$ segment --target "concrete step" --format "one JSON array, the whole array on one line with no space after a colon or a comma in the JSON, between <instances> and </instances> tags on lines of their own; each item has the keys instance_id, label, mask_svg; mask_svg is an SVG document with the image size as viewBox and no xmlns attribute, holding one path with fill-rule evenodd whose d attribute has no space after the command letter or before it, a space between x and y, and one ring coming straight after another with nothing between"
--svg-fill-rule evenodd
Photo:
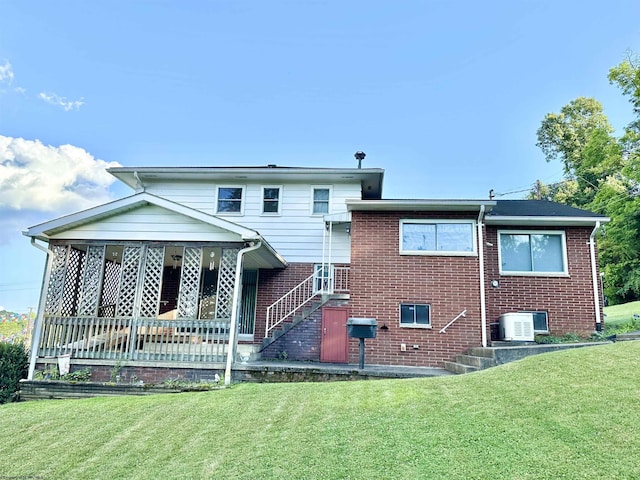
<instances>
[{"instance_id":1,"label":"concrete step","mask_svg":"<svg viewBox=\"0 0 640 480\"><path fill-rule=\"evenodd\" d=\"M479 369L484 369L496 366L496 363L494 359L486 357L471 355L462 354L458 354L456 357L456 362L462 364L475 367Z\"/></svg>"},{"instance_id":2,"label":"concrete step","mask_svg":"<svg viewBox=\"0 0 640 480\"><path fill-rule=\"evenodd\" d=\"M618 341L623 341L640 340L640 332L628 332L630 333L618 334L616 335L615 340Z\"/></svg>"},{"instance_id":3,"label":"concrete step","mask_svg":"<svg viewBox=\"0 0 640 480\"><path fill-rule=\"evenodd\" d=\"M494 359L495 357L495 351L493 348L487 347L473 347L468 350L467 354L474 356Z\"/></svg>"},{"instance_id":4,"label":"concrete step","mask_svg":"<svg viewBox=\"0 0 640 480\"><path fill-rule=\"evenodd\" d=\"M445 370L449 371L456 374L464 374L474 372L479 370L479 368L474 366L466 365L461 363L445 361L444 366Z\"/></svg>"}]
</instances>

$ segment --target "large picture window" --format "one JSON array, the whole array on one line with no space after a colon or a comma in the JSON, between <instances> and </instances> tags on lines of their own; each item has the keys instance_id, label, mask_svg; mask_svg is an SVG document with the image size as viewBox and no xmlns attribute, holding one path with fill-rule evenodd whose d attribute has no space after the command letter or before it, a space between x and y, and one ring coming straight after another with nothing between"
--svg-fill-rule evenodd
<instances>
[{"instance_id":1,"label":"large picture window","mask_svg":"<svg viewBox=\"0 0 640 480\"><path fill-rule=\"evenodd\" d=\"M499 236L500 274L537 275L567 275L566 244L564 232L556 231L500 231Z\"/></svg>"},{"instance_id":2,"label":"large picture window","mask_svg":"<svg viewBox=\"0 0 640 480\"><path fill-rule=\"evenodd\" d=\"M437 221L421 220L401 220L400 227L400 254L442 255L476 255L474 222L461 220L457 221L449 221L441 220Z\"/></svg>"}]
</instances>

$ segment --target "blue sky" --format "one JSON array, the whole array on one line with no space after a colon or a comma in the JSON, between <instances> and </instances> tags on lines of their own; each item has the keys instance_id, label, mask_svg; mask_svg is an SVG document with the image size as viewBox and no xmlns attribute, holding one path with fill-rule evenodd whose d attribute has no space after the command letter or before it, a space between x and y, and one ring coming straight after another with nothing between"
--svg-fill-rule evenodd
<instances>
[{"instance_id":1,"label":"blue sky","mask_svg":"<svg viewBox=\"0 0 640 480\"><path fill-rule=\"evenodd\" d=\"M613 125L620 130L632 117L631 106L607 80L608 69L624 60L627 49L640 52L640 4L637 0L589 1L302 1L32 1L4 0L0 48L0 306L20 313L37 306L45 258L19 232L30 226L70 212L132 193L102 173L106 166L219 166L276 164L290 166L355 167L354 151L366 151L364 166L385 168L385 198L487 198L490 188L501 194L526 189L538 179L548 183L561 178L561 164L547 164L535 144L537 128L546 113L556 111L577 96L593 96L602 102ZM499 198L520 198L522 192Z\"/></svg>"}]
</instances>

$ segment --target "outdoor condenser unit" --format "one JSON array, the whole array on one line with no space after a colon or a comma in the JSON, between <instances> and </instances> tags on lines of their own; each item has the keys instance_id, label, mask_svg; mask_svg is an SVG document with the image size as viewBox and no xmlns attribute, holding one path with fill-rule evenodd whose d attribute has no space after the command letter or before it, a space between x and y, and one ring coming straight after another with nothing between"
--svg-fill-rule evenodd
<instances>
[{"instance_id":1,"label":"outdoor condenser unit","mask_svg":"<svg viewBox=\"0 0 640 480\"><path fill-rule=\"evenodd\" d=\"M513 312L500 315L499 320L499 335L501 340L512 341L534 341L534 335L533 314L529 312Z\"/></svg>"}]
</instances>

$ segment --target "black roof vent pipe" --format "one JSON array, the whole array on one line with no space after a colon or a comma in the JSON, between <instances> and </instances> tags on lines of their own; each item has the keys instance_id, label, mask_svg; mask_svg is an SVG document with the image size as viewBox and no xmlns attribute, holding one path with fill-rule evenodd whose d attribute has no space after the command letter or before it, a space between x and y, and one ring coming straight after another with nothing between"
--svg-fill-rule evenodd
<instances>
[{"instance_id":1,"label":"black roof vent pipe","mask_svg":"<svg viewBox=\"0 0 640 480\"><path fill-rule=\"evenodd\" d=\"M361 151L357 151L354 155L354 156L358 161L358 169L361 169L361 163L363 159L364 159L366 155L365 153Z\"/></svg>"}]
</instances>

